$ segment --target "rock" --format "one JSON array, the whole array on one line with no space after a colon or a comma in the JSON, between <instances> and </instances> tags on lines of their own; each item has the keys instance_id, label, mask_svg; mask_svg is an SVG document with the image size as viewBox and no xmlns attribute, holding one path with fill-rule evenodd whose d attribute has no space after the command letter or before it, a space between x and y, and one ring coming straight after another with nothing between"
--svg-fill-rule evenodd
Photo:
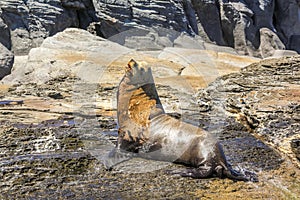
<instances>
[{"instance_id":1,"label":"rock","mask_svg":"<svg viewBox=\"0 0 300 200\"><path fill-rule=\"evenodd\" d=\"M285 45L283 44L279 38L274 32L267 28L263 28L261 29L260 30L260 46L259 48L261 52L262 57L265 58L274 55L276 49L277 50L281 50L285 49Z\"/></svg>"},{"instance_id":2,"label":"rock","mask_svg":"<svg viewBox=\"0 0 300 200\"><path fill-rule=\"evenodd\" d=\"M167 47L175 47L191 49L205 49L203 41L201 37L197 36L191 36L185 33L181 33L176 31L160 27L154 27L150 28L144 27L139 27L137 28L130 28L127 30L108 38L109 40L125 46L129 48L141 51L148 51L161 50Z\"/></svg>"},{"instance_id":3,"label":"rock","mask_svg":"<svg viewBox=\"0 0 300 200\"><path fill-rule=\"evenodd\" d=\"M276 5L275 1L271 0L265 0L261 1L259 0L255 0L253 1L249 1L246 3L247 7L251 9L253 12L253 23L257 29L266 28L267 28L274 31L274 29L275 29L273 20L275 5Z\"/></svg>"},{"instance_id":4,"label":"rock","mask_svg":"<svg viewBox=\"0 0 300 200\"><path fill-rule=\"evenodd\" d=\"M165 1L155 1L151 2L139 1L112 1L108 2L103 0L97 0L95 4L95 8L98 16L100 20L118 21L123 24L130 23L135 23L139 25L152 26L163 26L164 28L173 29L180 32L185 31L189 32L189 33L193 32L188 20L186 18L183 4L179 1L171 1L173 2Z\"/></svg>"},{"instance_id":5,"label":"rock","mask_svg":"<svg viewBox=\"0 0 300 200\"><path fill-rule=\"evenodd\" d=\"M108 39L115 42L116 42L127 47L131 49L148 51L159 50L163 49L165 47L169 47L173 46L173 39L178 33L174 31L174 32L171 31L167 34L168 30L161 28L135 28L129 30L113 36Z\"/></svg>"},{"instance_id":6,"label":"rock","mask_svg":"<svg viewBox=\"0 0 300 200\"><path fill-rule=\"evenodd\" d=\"M191 37L185 34L180 34L174 41L174 42L173 46L176 47L180 48L193 49L199 49L204 50L205 48L203 40L199 36Z\"/></svg>"},{"instance_id":7,"label":"rock","mask_svg":"<svg viewBox=\"0 0 300 200\"><path fill-rule=\"evenodd\" d=\"M297 121L299 117L299 113L298 109L299 105L299 92L300 57L297 56L288 58L264 60L242 69L240 73L230 74L219 78L207 87L204 91L200 92L200 98L199 102L204 102L211 106L211 110L206 114L212 118L216 117L216 122L212 120L207 124L207 128L213 128L217 125L214 123L223 123L228 124L227 119L233 118L234 122L230 123L233 128L235 123L243 124L246 129L253 132L253 135L260 139L265 143L270 145L279 151L284 158L287 154L298 168L300 164L297 160L298 154L295 154L297 147L291 144L299 139L299 126ZM223 129L222 131L228 131Z\"/></svg>"},{"instance_id":8,"label":"rock","mask_svg":"<svg viewBox=\"0 0 300 200\"><path fill-rule=\"evenodd\" d=\"M289 49L296 51L299 55L300 51L300 35L293 35L290 37L289 44Z\"/></svg>"},{"instance_id":9,"label":"rock","mask_svg":"<svg viewBox=\"0 0 300 200\"><path fill-rule=\"evenodd\" d=\"M299 54L299 41L298 39L298 43L293 43L295 42L293 38L293 37L297 37L300 33L300 31L299 8L300 10L299 0L293 0L288 2L283 0L278 0L280 1L276 1L274 17L275 23L275 27L278 33L277 33L280 38L286 46L292 49L294 49L290 47L298 44L298 48L293 50L297 50Z\"/></svg>"},{"instance_id":10,"label":"rock","mask_svg":"<svg viewBox=\"0 0 300 200\"><path fill-rule=\"evenodd\" d=\"M81 9L86 9L86 5L90 1L65 1L53 0L49 2L39 1L30 1L12 0L10 1L1 1L0 6L2 10L1 17L9 28L11 32L12 50L16 55L23 55L28 53L30 49L39 46L45 38L63 30L68 27L80 27L84 23L86 28L87 21L91 21L87 11L86 18L88 18L84 21L78 19L79 14L83 15L83 12L80 12Z\"/></svg>"},{"instance_id":11,"label":"rock","mask_svg":"<svg viewBox=\"0 0 300 200\"><path fill-rule=\"evenodd\" d=\"M217 1L198 0L191 0L194 9L196 14L197 14L198 30L198 34L204 38L209 38L206 42L210 41L214 42L219 45L225 45L224 38L223 39L222 29L220 21L220 11L218 8Z\"/></svg>"},{"instance_id":12,"label":"rock","mask_svg":"<svg viewBox=\"0 0 300 200\"><path fill-rule=\"evenodd\" d=\"M14 61L14 55L4 46L0 43L0 80L7 75L11 73L11 69L13 65Z\"/></svg>"},{"instance_id":13,"label":"rock","mask_svg":"<svg viewBox=\"0 0 300 200\"><path fill-rule=\"evenodd\" d=\"M11 43L10 32L7 25L3 22L2 18L0 18L0 35L1 35L0 39L0 43L6 47L7 49L11 49ZM2 12L0 9L0 17L2 13Z\"/></svg>"},{"instance_id":14,"label":"rock","mask_svg":"<svg viewBox=\"0 0 300 200\"><path fill-rule=\"evenodd\" d=\"M168 60L179 64L183 67L180 73L181 76L196 77L200 79L201 84L196 87L195 82L198 82L192 79L188 81L198 89L202 88L206 86L216 79L218 76L230 73L233 70L237 70L240 68L256 61L258 61L258 59L250 57L236 55L224 52L208 50L178 48L172 47L174 48L166 48L159 54L158 58Z\"/></svg>"},{"instance_id":15,"label":"rock","mask_svg":"<svg viewBox=\"0 0 300 200\"><path fill-rule=\"evenodd\" d=\"M78 76L84 80L96 83L99 78L97 73L93 69L101 73L101 66L106 66L124 53L129 53L131 50L127 48L99 37L93 35L83 30L70 28L44 40L43 44L38 48L34 48L30 51L26 65L22 67L17 68L11 76L4 79L4 83L34 82L38 84L43 84L50 80L54 79L60 76L68 76L72 74ZM88 74L90 70L91 74Z\"/></svg>"},{"instance_id":16,"label":"rock","mask_svg":"<svg viewBox=\"0 0 300 200\"><path fill-rule=\"evenodd\" d=\"M295 139L291 141L291 147L293 152L295 153L296 157L300 163L300 139Z\"/></svg>"},{"instance_id":17,"label":"rock","mask_svg":"<svg viewBox=\"0 0 300 200\"><path fill-rule=\"evenodd\" d=\"M299 54L295 51L289 50L275 50L272 56L273 57L277 58L291 56L295 56Z\"/></svg>"},{"instance_id":18,"label":"rock","mask_svg":"<svg viewBox=\"0 0 300 200\"><path fill-rule=\"evenodd\" d=\"M221 12L221 22L223 29L224 37L223 35L225 41L227 45L236 49L240 54L253 56L257 56L255 50L257 48L256 35L256 30L252 20L254 13L245 3L239 2L237 3L233 2L228 3L222 3L220 8Z\"/></svg>"},{"instance_id":19,"label":"rock","mask_svg":"<svg viewBox=\"0 0 300 200\"><path fill-rule=\"evenodd\" d=\"M235 54L237 55L238 54L236 50L234 48L225 46L221 46L210 43L204 43L204 46L206 50L209 50L218 52L222 52L226 53Z\"/></svg>"},{"instance_id":20,"label":"rock","mask_svg":"<svg viewBox=\"0 0 300 200\"><path fill-rule=\"evenodd\" d=\"M169 112L180 111L178 106L174 107L169 97L175 100L187 98L191 98L195 91L206 86L218 76L238 71L242 66L258 61L259 59L230 54L231 50L225 48L224 53L211 50L207 51L205 50L169 47L162 50L152 51L135 51L136 48L130 49L102 38L93 35L81 29L66 29L66 30L44 40L40 47L31 49L28 57L24 56L17 56L12 74L6 77L2 81L2 85L9 85L16 89L11 89L16 99L21 96L27 100L23 106L27 106L31 109L36 104L41 107L40 101L32 100L31 94L35 97L48 98L49 106L42 105L51 113L59 111L59 113L69 113L71 107L81 112L80 107L90 101L94 101L95 97L100 87L102 92L98 97L97 104L98 108L109 110L116 110L116 105L113 96L120 79L123 75L123 67L126 62L132 58L145 61L152 66L152 70L162 96L161 99ZM66 101L70 103L61 104L51 103L53 99ZM46 112L43 118L39 112L40 119L46 120L53 115ZM182 45L195 48L200 44L183 43ZM181 42L179 38L188 36L182 35L175 39L177 45ZM28 102L38 102L30 105ZM186 39L193 41L193 38Z\"/></svg>"},{"instance_id":21,"label":"rock","mask_svg":"<svg viewBox=\"0 0 300 200\"><path fill-rule=\"evenodd\" d=\"M183 1L162 1L158 0L149 2L141 1L125 1L121 0L115 1L94 0L70 0L32 1L11 0L7 1L1 1L0 28L1 37L0 42L16 55L26 55L30 49L39 46L45 38L70 27L76 27L85 29L105 38L110 38L123 32L127 32L126 41L130 47L140 43L139 49L159 49L179 45L178 47L191 47L191 41L195 39L201 43L194 48L201 48L203 41L234 48L239 54L260 57L264 56L261 50L260 33L260 28L269 28L281 41L286 48L299 52L298 46L300 46L297 38L300 34L300 23L298 19L299 6L296 0L291 2L281 1L260 0L250 1L197 1L193 0ZM195 38L180 38L180 43L174 41L182 32ZM267 46L272 46L271 41L267 40ZM153 42L153 36L160 39ZM125 41L121 41L122 46Z\"/></svg>"}]
</instances>

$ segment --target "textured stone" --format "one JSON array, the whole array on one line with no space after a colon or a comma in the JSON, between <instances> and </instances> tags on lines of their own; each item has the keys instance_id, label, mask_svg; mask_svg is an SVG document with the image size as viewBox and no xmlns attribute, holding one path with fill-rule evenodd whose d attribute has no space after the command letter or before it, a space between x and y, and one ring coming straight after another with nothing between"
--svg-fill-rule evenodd
<instances>
[{"instance_id":1,"label":"textured stone","mask_svg":"<svg viewBox=\"0 0 300 200\"><path fill-rule=\"evenodd\" d=\"M31 48L39 46L45 38L63 30L68 27L77 27L86 26L87 22L83 22L83 21L78 18L79 14L84 15L84 13L79 11L82 9L86 9L85 5L88 6L90 1L63 1L57 0L45 1L41 0L35 1L31 0L27 1L17 0L6 0L0 2L0 6L2 10L1 17L9 28L11 32L12 50L16 55L27 54ZM87 12L85 16L88 22L91 17Z\"/></svg>"},{"instance_id":2,"label":"textured stone","mask_svg":"<svg viewBox=\"0 0 300 200\"><path fill-rule=\"evenodd\" d=\"M279 151L283 156L288 155L295 165L299 167L300 163L298 159L298 153L294 153L293 141L298 141L300 136L298 118L299 120L299 98L300 84L299 80L300 70L300 56L281 59L270 59L259 62L242 69L240 73L229 74L219 78L207 87L204 91L200 92L200 102L210 105L211 109L207 115L216 120L210 120L207 124L207 129L212 127L213 131L217 123L227 123L225 119L233 118L247 129L253 132L255 136ZM220 129L225 132L224 127Z\"/></svg>"},{"instance_id":3,"label":"textured stone","mask_svg":"<svg viewBox=\"0 0 300 200\"><path fill-rule=\"evenodd\" d=\"M91 34L86 31L79 29L74 29L70 28L44 40L43 44L38 48L34 48L30 51L26 65L23 67L18 67L11 76L5 78L4 82L13 82L17 83L22 82L34 82L40 84L42 84L52 79L54 79L60 76L65 76L70 74L77 75L83 79L95 83L99 79L98 74L94 70L101 74L101 66L107 65L123 54L131 51L130 49Z\"/></svg>"},{"instance_id":4,"label":"textured stone","mask_svg":"<svg viewBox=\"0 0 300 200\"><path fill-rule=\"evenodd\" d=\"M0 35L1 35L0 39L0 43L6 47L8 49L12 48L11 47L11 43L10 32L7 25L3 22L2 18L0 18ZM1 9L0 11L0 17L1 15Z\"/></svg>"},{"instance_id":5,"label":"textured stone","mask_svg":"<svg viewBox=\"0 0 300 200\"><path fill-rule=\"evenodd\" d=\"M289 44L289 48L292 50L294 50L298 52L299 54L300 52L300 35L293 35L290 37Z\"/></svg>"},{"instance_id":6,"label":"textured stone","mask_svg":"<svg viewBox=\"0 0 300 200\"><path fill-rule=\"evenodd\" d=\"M293 43L295 42L292 37L294 36L300 35L300 15L299 17L300 9L299 0L295 0L287 1L283 0L280 0L276 1L275 9L275 13L274 17L275 21L275 27L278 33L277 33L280 38L287 47L290 47L298 44L298 48L299 48L299 41L298 39L298 43ZM295 49L293 50L296 50L299 52L299 49Z\"/></svg>"},{"instance_id":7,"label":"textured stone","mask_svg":"<svg viewBox=\"0 0 300 200\"><path fill-rule=\"evenodd\" d=\"M224 38L223 39L222 29L220 21L220 10L219 10L217 5L217 1L213 0L191 0L191 2L195 11L197 16L198 28L198 34L204 38L204 39L208 37L210 41L214 42L219 45L225 45Z\"/></svg>"},{"instance_id":8,"label":"textured stone","mask_svg":"<svg viewBox=\"0 0 300 200\"><path fill-rule=\"evenodd\" d=\"M14 59L14 55L4 46L0 43L0 80L7 75L11 73L11 69L13 65Z\"/></svg>"},{"instance_id":9,"label":"textured stone","mask_svg":"<svg viewBox=\"0 0 300 200\"><path fill-rule=\"evenodd\" d=\"M44 39L69 27L76 27L86 29L102 37L108 38L134 28L134 31L126 33L128 42L132 47L134 40L139 40L144 49L160 49L164 47L170 47L176 38L183 32L193 36L198 35L204 41L234 48L239 54L252 56L263 57L265 53L261 52L260 33L260 28L267 28L275 33L286 48L299 52L299 40L297 39L300 34L299 5L298 0L286 1L257 0L253 1L223 1L209 0L165 1L157 0L153 1L97 0L52 0L46 1L40 0L36 1L4 0L0 2L1 11L0 16L0 32L2 36L0 42L17 55L27 54L31 48L39 46ZM158 34L161 40L151 47L153 34L140 35L133 32L139 29L139 32L155 31L158 27L167 29L172 34L168 35L164 30L162 35ZM186 40L187 45L182 45L184 41L180 42L182 46L190 46L191 39ZM177 32L175 38L173 32ZM266 46L273 46L271 43Z\"/></svg>"},{"instance_id":10,"label":"textured stone","mask_svg":"<svg viewBox=\"0 0 300 200\"><path fill-rule=\"evenodd\" d=\"M261 28L260 31L260 46L259 48L261 52L262 57L266 58L267 57L274 55L275 51L278 50L284 50L285 48L285 46L281 41L278 36L274 32L267 28Z\"/></svg>"},{"instance_id":11,"label":"textured stone","mask_svg":"<svg viewBox=\"0 0 300 200\"><path fill-rule=\"evenodd\" d=\"M183 31L192 32L191 28L187 19L184 11L184 7L181 1L159 1L161 0L147 2L143 1L123 1L121 0L117 1L97 0L95 4L95 8L100 19L101 20L119 21L122 23L137 23L138 25L153 26L162 26L166 28L173 29L180 32Z\"/></svg>"}]
</instances>

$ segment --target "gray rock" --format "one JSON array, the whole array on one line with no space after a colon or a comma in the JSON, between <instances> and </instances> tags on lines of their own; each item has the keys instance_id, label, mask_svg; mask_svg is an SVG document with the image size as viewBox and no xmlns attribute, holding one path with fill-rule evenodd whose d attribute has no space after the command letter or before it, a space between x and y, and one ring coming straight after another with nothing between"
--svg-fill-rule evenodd
<instances>
[{"instance_id":1,"label":"gray rock","mask_svg":"<svg viewBox=\"0 0 300 200\"><path fill-rule=\"evenodd\" d=\"M298 34L299 36L300 34L300 18L299 14L300 10L299 0L295 0L287 1L283 0L280 0L276 1L276 4L274 16L275 22L275 27L281 40L288 46L286 47L291 47L294 45L293 43ZM298 49L299 47L300 46L298 42ZM296 36L293 38L294 34ZM299 48L298 51L299 53Z\"/></svg>"},{"instance_id":2,"label":"gray rock","mask_svg":"<svg viewBox=\"0 0 300 200\"><path fill-rule=\"evenodd\" d=\"M161 0L153 1L126 1L120 0L118 1L96 0L94 5L97 12L97 16L99 17L100 21L106 21L106 20L114 22L118 21L123 24L135 22L137 25L154 26L161 26L166 28L173 29L180 32L185 31L190 33L194 32L186 16L185 11L184 4L180 0L172 1L159 1Z\"/></svg>"},{"instance_id":3,"label":"gray rock","mask_svg":"<svg viewBox=\"0 0 300 200\"><path fill-rule=\"evenodd\" d=\"M236 54L236 55L238 54L236 50L234 48L225 46L221 46L214 44L208 43L204 43L204 46L206 50L210 50L218 52L223 52L232 54Z\"/></svg>"},{"instance_id":4,"label":"gray rock","mask_svg":"<svg viewBox=\"0 0 300 200\"><path fill-rule=\"evenodd\" d=\"M102 66L106 66L122 55L130 52L131 50L108 40L95 36L84 30L73 28L68 28L66 30L44 40L40 47L31 49L25 66L17 68L11 75L4 78L3 81L4 84L20 83L27 83L44 84L48 81L61 76L68 76L71 74L84 80L87 82L97 83L103 70L104 70Z\"/></svg>"},{"instance_id":5,"label":"gray rock","mask_svg":"<svg viewBox=\"0 0 300 200\"><path fill-rule=\"evenodd\" d=\"M12 50L16 55L23 55L28 53L30 49L39 46L45 38L63 30L68 27L75 27L86 26L87 22L80 20L78 16L85 14L79 10L85 9L85 5L89 6L88 1L72 0L74 1L62 1L58 0L44 1L41 0L37 1L29 0L31 1L12 0L7 1L1 1L0 6L2 10L1 17L9 28L11 32ZM89 19L87 13L86 16L87 20Z\"/></svg>"},{"instance_id":6,"label":"gray rock","mask_svg":"<svg viewBox=\"0 0 300 200\"><path fill-rule=\"evenodd\" d=\"M292 56L296 56L298 53L296 51L288 50L275 50L272 56L273 57L277 58L280 57Z\"/></svg>"},{"instance_id":7,"label":"gray rock","mask_svg":"<svg viewBox=\"0 0 300 200\"><path fill-rule=\"evenodd\" d=\"M265 53L261 52L261 43L260 28L267 28L278 36L285 48L300 52L299 47L300 24L299 17L299 0L284 1L260 0L246 0L242 1L232 0L223 1L209 0L186 0L164 1L160 0L150 1L131 0L127 1L123 0L53 0L46 1L40 0L35 1L31 0L26 1L18 0L2 0L0 4L0 31L1 35L0 42L6 47L17 55L27 54L29 50L40 45L44 39L57 33L69 27L76 27L86 29L104 38L118 37L125 32L126 36L119 37L118 43L123 44L127 43L129 47L133 46L137 49L159 49L172 46L191 46L192 38L178 38L174 45L174 40L183 32L193 36L198 35L206 42L234 48L239 54L252 56L263 57ZM264 45L268 42L267 46L274 46L270 40L264 40ZM148 32L154 31L154 37L159 40L153 41L153 34Z\"/></svg>"},{"instance_id":8,"label":"gray rock","mask_svg":"<svg viewBox=\"0 0 300 200\"><path fill-rule=\"evenodd\" d=\"M185 34L181 34L181 35L177 37L174 41L174 47L184 48L193 49L200 49L204 50L205 49L204 44L204 42L201 37L197 36L193 37L191 37Z\"/></svg>"},{"instance_id":9,"label":"gray rock","mask_svg":"<svg viewBox=\"0 0 300 200\"><path fill-rule=\"evenodd\" d=\"M289 49L297 51L299 54L300 52L300 35L293 35L290 37L289 44Z\"/></svg>"},{"instance_id":10,"label":"gray rock","mask_svg":"<svg viewBox=\"0 0 300 200\"><path fill-rule=\"evenodd\" d=\"M11 69L13 65L14 59L14 55L4 46L0 43L0 80L5 76L11 73Z\"/></svg>"},{"instance_id":11,"label":"gray rock","mask_svg":"<svg viewBox=\"0 0 300 200\"><path fill-rule=\"evenodd\" d=\"M167 29L162 27L154 27L150 28L141 26L134 28L127 26L128 30L124 31L109 38L109 40L125 46L132 49L139 50L161 50L167 47L177 47L191 49L204 49L204 43L201 37L197 35L191 36L186 33L181 33L174 30Z\"/></svg>"},{"instance_id":12,"label":"gray rock","mask_svg":"<svg viewBox=\"0 0 300 200\"><path fill-rule=\"evenodd\" d=\"M2 19L0 18L0 35L1 35L0 39L0 43L4 45L6 48L10 49L11 47L10 30L9 32L8 26L4 23ZM0 11L0 15L1 17L1 9Z\"/></svg>"},{"instance_id":13,"label":"gray rock","mask_svg":"<svg viewBox=\"0 0 300 200\"><path fill-rule=\"evenodd\" d=\"M198 34L204 38L209 38L209 41L215 42L216 44L221 45L225 45L224 38L223 39L222 29L220 21L220 11L217 6L217 2L214 0L191 0L191 2L195 11L197 15L198 29Z\"/></svg>"},{"instance_id":14,"label":"gray rock","mask_svg":"<svg viewBox=\"0 0 300 200\"><path fill-rule=\"evenodd\" d=\"M274 25L273 18L275 6L275 1L271 0L257 0L251 1L247 0L246 3L247 7L251 9L253 13L253 19L252 21L254 26L258 29L265 27L270 29L274 31Z\"/></svg>"},{"instance_id":15,"label":"gray rock","mask_svg":"<svg viewBox=\"0 0 300 200\"><path fill-rule=\"evenodd\" d=\"M224 35L224 39L228 46L235 48L240 54L246 55L257 56L255 53L255 49L257 48L256 34L256 30L253 23L252 19L254 14L252 10L245 4L241 2L238 3L233 2L229 3L224 3L220 5L221 13L221 21Z\"/></svg>"},{"instance_id":16,"label":"gray rock","mask_svg":"<svg viewBox=\"0 0 300 200\"><path fill-rule=\"evenodd\" d=\"M275 50L284 50L285 48L285 46L281 41L278 36L274 32L267 28L264 28L260 29L260 41L261 41L259 49L260 49L262 57L267 57L272 56L275 52Z\"/></svg>"}]
</instances>

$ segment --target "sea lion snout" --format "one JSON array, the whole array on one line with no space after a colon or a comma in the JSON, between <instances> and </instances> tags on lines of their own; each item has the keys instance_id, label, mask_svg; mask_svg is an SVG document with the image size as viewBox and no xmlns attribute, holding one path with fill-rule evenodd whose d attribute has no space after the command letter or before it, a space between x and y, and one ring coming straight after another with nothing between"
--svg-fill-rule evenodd
<instances>
[{"instance_id":1,"label":"sea lion snout","mask_svg":"<svg viewBox=\"0 0 300 200\"><path fill-rule=\"evenodd\" d=\"M133 69L133 66L134 68L137 64L137 62L133 59L131 59L128 63L126 67L125 66L126 71L129 71Z\"/></svg>"},{"instance_id":2,"label":"sea lion snout","mask_svg":"<svg viewBox=\"0 0 300 200\"><path fill-rule=\"evenodd\" d=\"M147 62L138 62L133 59L131 59L125 67L125 78L126 76L129 80L128 84L140 86L142 84L152 83L154 82L153 80L151 68L149 67Z\"/></svg>"}]
</instances>

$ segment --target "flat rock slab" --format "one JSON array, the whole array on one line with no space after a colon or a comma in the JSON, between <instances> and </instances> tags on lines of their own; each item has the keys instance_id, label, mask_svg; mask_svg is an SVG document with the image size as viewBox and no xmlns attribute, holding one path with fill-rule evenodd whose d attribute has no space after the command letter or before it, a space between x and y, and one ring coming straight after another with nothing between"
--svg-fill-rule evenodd
<instances>
[{"instance_id":1,"label":"flat rock slab","mask_svg":"<svg viewBox=\"0 0 300 200\"><path fill-rule=\"evenodd\" d=\"M5 199L16 198L35 198L44 199L50 196L54 198L91 199L98 198L103 199L108 198L112 199L119 198L189 198L193 199L202 198L220 198L231 199L236 197L253 199L260 198L283 198L296 199L300 195L298 190L300 183L298 178L300 174L298 170L288 162L281 163L277 169L263 170L258 173L260 182L256 183L234 182L230 180L214 178L208 179L192 179L169 175L165 171L182 168L182 166L169 163L164 163L137 158L123 163L111 171L105 170L100 160L95 157L87 148L88 141L108 141L115 142L111 137L105 137L99 132L99 128L95 129L87 128L84 134L74 125L66 123L69 119L46 121L36 125L13 124L1 124L0 139L0 164L1 170L0 175L2 180L0 184L1 192L0 197ZM99 122L99 124L113 124L113 121Z\"/></svg>"}]
</instances>

